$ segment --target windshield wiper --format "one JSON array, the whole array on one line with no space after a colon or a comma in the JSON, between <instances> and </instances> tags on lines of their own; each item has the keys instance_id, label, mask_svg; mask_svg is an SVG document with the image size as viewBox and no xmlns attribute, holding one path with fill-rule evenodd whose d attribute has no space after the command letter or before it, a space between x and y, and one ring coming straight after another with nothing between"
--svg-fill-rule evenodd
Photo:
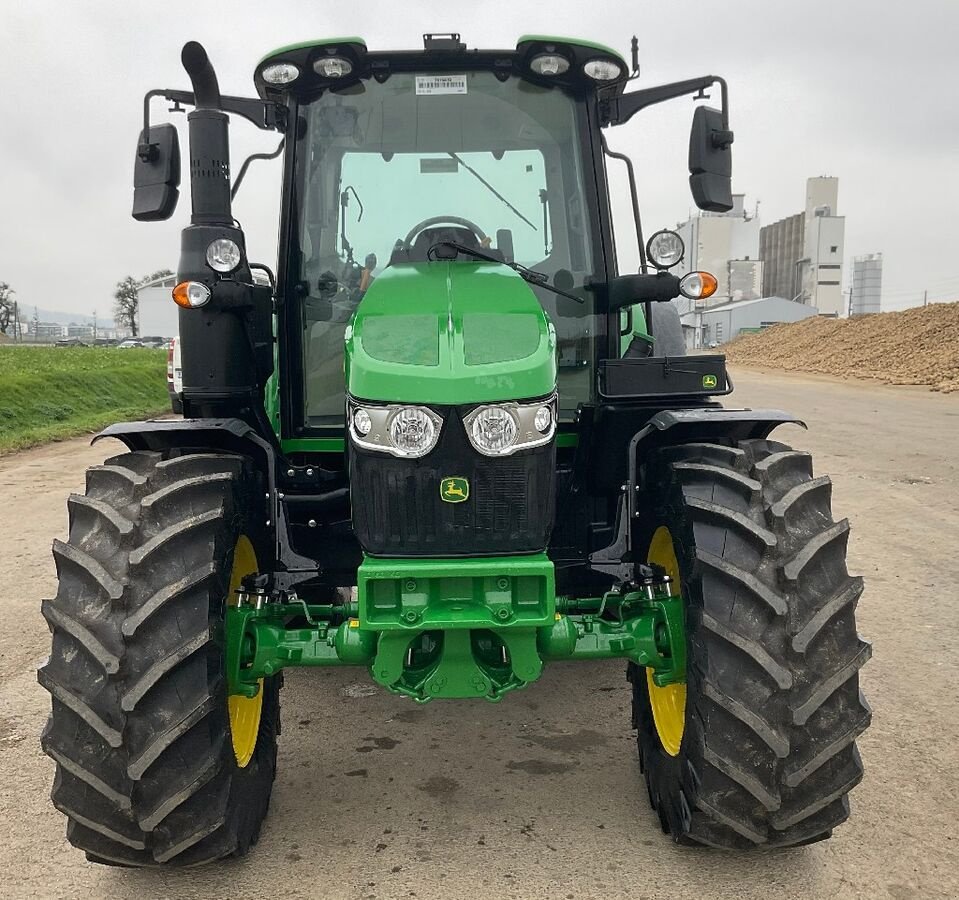
<instances>
[{"instance_id":1,"label":"windshield wiper","mask_svg":"<svg viewBox=\"0 0 959 900\"><path fill-rule=\"evenodd\" d=\"M473 168L464 161L454 152L448 150L448 155L469 172L478 180L495 196L500 200L515 214L527 224L535 231L537 230L536 226L527 218L501 194L482 176Z\"/></svg>"},{"instance_id":2,"label":"windshield wiper","mask_svg":"<svg viewBox=\"0 0 959 900\"><path fill-rule=\"evenodd\" d=\"M520 264L503 260L471 247L452 241L440 241L430 246L427 256L430 261L438 259L455 259L455 254L451 257L441 255L433 252L439 248L446 247L478 259L507 266L515 271L527 282L547 289L557 294L573 300L581 304L585 303L584 299L553 285L549 283L548 276L544 273L532 270Z\"/></svg>"}]
</instances>

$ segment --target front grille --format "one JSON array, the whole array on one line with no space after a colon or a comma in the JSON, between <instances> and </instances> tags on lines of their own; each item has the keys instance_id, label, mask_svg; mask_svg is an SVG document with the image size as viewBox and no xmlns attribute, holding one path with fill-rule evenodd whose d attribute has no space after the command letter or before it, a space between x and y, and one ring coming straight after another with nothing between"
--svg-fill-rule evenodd
<instances>
[{"instance_id":1,"label":"front grille","mask_svg":"<svg viewBox=\"0 0 959 900\"><path fill-rule=\"evenodd\" d=\"M451 557L536 552L546 549L554 517L555 443L500 458L482 456L469 445L458 409L446 409L439 444L426 458L407 460L350 446L350 483L353 525L358 541L366 552L373 555ZM461 503L447 503L440 499L440 481L455 475L469 480L469 499Z\"/></svg>"}]
</instances>

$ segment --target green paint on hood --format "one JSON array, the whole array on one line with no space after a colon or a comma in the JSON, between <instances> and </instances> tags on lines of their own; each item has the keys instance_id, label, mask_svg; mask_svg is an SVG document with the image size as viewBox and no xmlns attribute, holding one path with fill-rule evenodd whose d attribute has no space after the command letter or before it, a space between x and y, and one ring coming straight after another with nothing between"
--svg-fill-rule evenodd
<instances>
[{"instance_id":1,"label":"green paint on hood","mask_svg":"<svg viewBox=\"0 0 959 900\"><path fill-rule=\"evenodd\" d=\"M526 399L547 395L556 387L555 333L535 295L518 274L503 266L488 262L438 262L392 266L376 278L363 298L346 333L347 389L352 396L371 401L449 405Z\"/></svg>"}]
</instances>

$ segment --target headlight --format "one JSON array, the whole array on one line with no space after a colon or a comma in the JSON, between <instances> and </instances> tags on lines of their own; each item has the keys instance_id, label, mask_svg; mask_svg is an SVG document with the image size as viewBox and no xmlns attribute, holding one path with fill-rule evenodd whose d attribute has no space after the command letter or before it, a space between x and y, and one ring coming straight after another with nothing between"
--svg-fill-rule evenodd
<instances>
[{"instance_id":1,"label":"headlight","mask_svg":"<svg viewBox=\"0 0 959 900\"><path fill-rule=\"evenodd\" d=\"M583 69L584 73L591 79L599 81L611 81L620 77L623 71L621 66L612 60L606 59L595 59L585 62Z\"/></svg>"},{"instance_id":2,"label":"headlight","mask_svg":"<svg viewBox=\"0 0 959 900\"><path fill-rule=\"evenodd\" d=\"M669 269L681 262L684 256L685 249L683 240L678 233L666 230L661 230L652 235L647 244L647 255L651 262L659 269Z\"/></svg>"},{"instance_id":3,"label":"headlight","mask_svg":"<svg viewBox=\"0 0 959 900\"><path fill-rule=\"evenodd\" d=\"M401 458L417 458L427 455L436 445L444 422L441 417L426 407L393 405L389 406L366 405L351 400L348 413L349 430L351 438L356 445L365 449L388 453Z\"/></svg>"},{"instance_id":4,"label":"headlight","mask_svg":"<svg viewBox=\"0 0 959 900\"><path fill-rule=\"evenodd\" d=\"M531 60L530 65L531 70L535 73L542 76L555 76L565 73L569 68L569 61L564 57L557 54L545 53L536 56Z\"/></svg>"},{"instance_id":5,"label":"headlight","mask_svg":"<svg viewBox=\"0 0 959 900\"><path fill-rule=\"evenodd\" d=\"M207 264L216 271L223 274L230 273L238 267L241 261L241 250L234 240L222 238L213 241L208 247L206 253Z\"/></svg>"},{"instance_id":6,"label":"headlight","mask_svg":"<svg viewBox=\"0 0 959 900\"><path fill-rule=\"evenodd\" d=\"M399 409L390 419L388 426L389 435L395 449L407 457L420 457L429 452L436 444L438 431L431 417L425 409L414 407L408 407Z\"/></svg>"},{"instance_id":7,"label":"headlight","mask_svg":"<svg viewBox=\"0 0 959 900\"><path fill-rule=\"evenodd\" d=\"M551 427L553 422L552 409L548 406L542 406L536 412L534 418L534 427L541 433L546 433Z\"/></svg>"},{"instance_id":8,"label":"headlight","mask_svg":"<svg viewBox=\"0 0 959 900\"><path fill-rule=\"evenodd\" d=\"M358 408L353 415L353 425L359 435L364 436L368 435L372 428L372 420L367 410L363 408Z\"/></svg>"},{"instance_id":9,"label":"headlight","mask_svg":"<svg viewBox=\"0 0 959 900\"><path fill-rule=\"evenodd\" d=\"M476 411L468 427L470 440L476 448L486 455L500 455L515 445L518 425L516 417L508 410L500 406L487 406Z\"/></svg>"},{"instance_id":10,"label":"headlight","mask_svg":"<svg viewBox=\"0 0 959 900\"><path fill-rule=\"evenodd\" d=\"M555 431L555 396L548 400L532 404L501 404L480 406L469 413L463 420L467 435L474 449L486 456L505 456L522 450L544 445L551 440Z\"/></svg>"},{"instance_id":11,"label":"headlight","mask_svg":"<svg viewBox=\"0 0 959 900\"><path fill-rule=\"evenodd\" d=\"M263 80L269 84L276 85L283 85L291 83L298 78L300 71L298 67L291 63L279 63L266 66L261 73Z\"/></svg>"},{"instance_id":12,"label":"headlight","mask_svg":"<svg viewBox=\"0 0 959 900\"><path fill-rule=\"evenodd\" d=\"M318 58L313 64L314 72L326 78L340 78L350 74L353 68L351 62L345 58L332 56Z\"/></svg>"}]
</instances>

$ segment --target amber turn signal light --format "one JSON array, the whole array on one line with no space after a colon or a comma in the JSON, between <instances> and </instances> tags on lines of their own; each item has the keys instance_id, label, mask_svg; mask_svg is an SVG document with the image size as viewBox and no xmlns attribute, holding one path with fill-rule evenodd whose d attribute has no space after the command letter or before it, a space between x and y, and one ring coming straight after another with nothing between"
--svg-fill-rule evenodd
<instances>
[{"instance_id":1,"label":"amber turn signal light","mask_svg":"<svg viewBox=\"0 0 959 900\"><path fill-rule=\"evenodd\" d=\"M701 271L694 271L684 276L680 281L680 291L683 296L696 300L705 299L715 294L718 287L718 282L715 276L707 272Z\"/></svg>"},{"instance_id":2,"label":"amber turn signal light","mask_svg":"<svg viewBox=\"0 0 959 900\"><path fill-rule=\"evenodd\" d=\"M211 294L210 289L203 283L192 281L178 283L172 290L172 298L178 306L187 309L201 307L209 301Z\"/></svg>"}]
</instances>

